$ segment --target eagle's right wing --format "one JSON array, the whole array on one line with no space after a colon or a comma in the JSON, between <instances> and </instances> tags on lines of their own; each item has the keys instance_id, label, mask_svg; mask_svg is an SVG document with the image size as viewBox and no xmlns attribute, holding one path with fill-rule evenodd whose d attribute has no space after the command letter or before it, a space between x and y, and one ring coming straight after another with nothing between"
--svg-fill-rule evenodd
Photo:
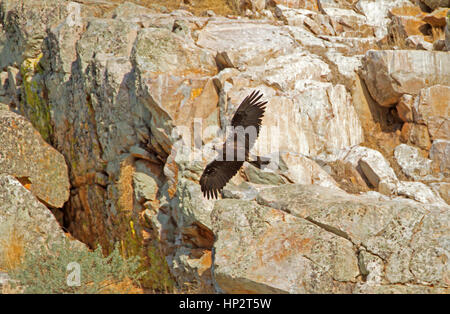
<instances>
[{"instance_id":1,"label":"eagle's right wing","mask_svg":"<svg viewBox=\"0 0 450 314\"><path fill-rule=\"evenodd\" d=\"M263 94L258 91L254 91L244 99L236 111L232 119L231 124L234 128L240 126L246 128L252 126L256 128L258 136L265 109L265 105L267 104L267 101L259 101L263 95Z\"/></svg>"}]
</instances>

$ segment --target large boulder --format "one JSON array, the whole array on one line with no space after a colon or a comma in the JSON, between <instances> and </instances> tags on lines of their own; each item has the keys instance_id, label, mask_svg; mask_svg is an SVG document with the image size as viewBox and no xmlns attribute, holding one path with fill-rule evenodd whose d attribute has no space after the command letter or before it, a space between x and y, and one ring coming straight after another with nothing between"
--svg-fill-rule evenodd
<instances>
[{"instance_id":1,"label":"large boulder","mask_svg":"<svg viewBox=\"0 0 450 314\"><path fill-rule=\"evenodd\" d=\"M65 239L66 237L55 217L50 210L46 207L28 190L15 178L6 174L0 174L0 258L6 255L9 245L15 245L24 249L24 251L33 250L47 242L52 243ZM75 244L84 247L77 240ZM14 244L10 241L18 241Z\"/></svg>"},{"instance_id":2,"label":"large boulder","mask_svg":"<svg viewBox=\"0 0 450 314\"><path fill-rule=\"evenodd\" d=\"M378 196L356 196L340 191L312 185L292 185L262 189L254 202L241 200L222 200L216 202L212 215L213 230L216 236L214 247L214 279L221 290L230 293L292 293L305 292L328 293L361 293L365 291L394 292L408 291L414 293L449 293L448 259L442 256L448 255L449 216L448 205L430 206L400 199L388 200Z\"/></svg>"},{"instance_id":3,"label":"large boulder","mask_svg":"<svg viewBox=\"0 0 450 314\"><path fill-rule=\"evenodd\" d=\"M388 25L391 21L390 14L390 10L401 7L411 7L414 5L408 0L397 0L393 1L387 0L360 0L355 3L355 7L359 10L358 11L365 15L367 19L367 24L375 26L375 36L378 38L382 38L388 34Z\"/></svg>"},{"instance_id":4,"label":"large boulder","mask_svg":"<svg viewBox=\"0 0 450 314\"><path fill-rule=\"evenodd\" d=\"M345 149L334 151L334 153L326 155L322 154L317 158L326 163L339 161L346 163L358 172L367 183L377 189L382 185L387 183L396 185L395 184L399 181L394 171L391 167L389 163L379 151L366 147L357 145Z\"/></svg>"},{"instance_id":5,"label":"large boulder","mask_svg":"<svg viewBox=\"0 0 450 314\"><path fill-rule=\"evenodd\" d=\"M329 83L306 80L297 80L295 89L290 96L274 96L270 98L263 121L263 126L253 150L255 154L264 155L277 151L284 151L303 154L307 156L313 156L324 150L340 149L359 144L364 140L361 124L352 103L351 97L343 85L334 85ZM241 92L235 92L236 86L230 93L232 99L236 99L238 95L242 98L245 93ZM247 88L246 92L251 91Z\"/></svg>"},{"instance_id":6,"label":"large boulder","mask_svg":"<svg viewBox=\"0 0 450 314\"><path fill-rule=\"evenodd\" d=\"M420 8L419 6L403 6L390 9L391 22L389 25L389 33L398 35L398 40L401 40L407 38L407 43L412 40L416 42L416 46L419 41L422 46L425 45L432 46L432 44L425 41L423 32L420 31L424 28L426 23L423 19L425 15Z\"/></svg>"},{"instance_id":7,"label":"large boulder","mask_svg":"<svg viewBox=\"0 0 450 314\"><path fill-rule=\"evenodd\" d=\"M363 64L361 73L364 80L371 95L381 106L390 107L397 103L403 94L417 95L422 88L429 87L437 84L446 85L450 85L450 54L443 52L435 52L408 50L401 50L397 51L391 50L369 50L363 58Z\"/></svg>"},{"instance_id":8,"label":"large boulder","mask_svg":"<svg viewBox=\"0 0 450 314\"><path fill-rule=\"evenodd\" d=\"M212 217L216 241L214 245L214 278L220 289L227 293L343 293L351 291L351 282L355 281L359 273L357 258L353 251L351 242L334 234L330 233L310 222L293 216L284 212L241 200L223 200L216 203Z\"/></svg>"},{"instance_id":9,"label":"large boulder","mask_svg":"<svg viewBox=\"0 0 450 314\"><path fill-rule=\"evenodd\" d=\"M438 139L433 142L433 143L430 149L430 159L434 161L438 164L441 171L443 172L447 172L447 174L450 170L450 141L448 140Z\"/></svg>"},{"instance_id":10,"label":"large boulder","mask_svg":"<svg viewBox=\"0 0 450 314\"><path fill-rule=\"evenodd\" d=\"M68 199L70 186L67 167L64 157L52 147L44 141L42 137L24 117L10 111L4 110L0 110L0 173L12 175L17 178L39 199L52 207L61 208Z\"/></svg>"},{"instance_id":11,"label":"large boulder","mask_svg":"<svg viewBox=\"0 0 450 314\"><path fill-rule=\"evenodd\" d=\"M450 183L448 182L439 182L435 183L431 183L430 185L431 187L435 192L436 193L441 196L441 197L446 203L450 205Z\"/></svg>"},{"instance_id":12,"label":"large boulder","mask_svg":"<svg viewBox=\"0 0 450 314\"><path fill-rule=\"evenodd\" d=\"M430 136L432 140L439 139L450 139L450 86L440 85L435 85L430 87L420 90L418 99L414 104L413 111L414 121L419 124L423 124L427 126Z\"/></svg>"},{"instance_id":13,"label":"large boulder","mask_svg":"<svg viewBox=\"0 0 450 314\"><path fill-rule=\"evenodd\" d=\"M354 171L348 171L354 178L354 182L359 175L361 180L365 181L367 185L374 188L379 192L385 195L392 197L399 195L427 204L433 204L442 205L444 202L439 195L426 185L420 182L409 182L400 180L388 161L379 151L361 146L355 146L347 149L340 150L326 156L326 158L322 153L318 158L321 162L335 168L344 166ZM398 163L402 172L404 172L403 177L408 177L426 182L435 182L443 179L444 175L433 173L433 166L431 160L421 157L419 150L417 148L404 144L400 144L394 150L394 162ZM344 184L344 188L349 187ZM351 187L348 191L352 191Z\"/></svg>"},{"instance_id":14,"label":"large boulder","mask_svg":"<svg viewBox=\"0 0 450 314\"><path fill-rule=\"evenodd\" d=\"M446 205L445 201L440 197L439 193L434 192L433 189L421 182L402 181L397 184L396 189L396 193L401 196L404 196L408 198L413 199L419 202L427 204L440 205Z\"/></svg>"},{"instance_id":15,"label":"large boulder","mask_svg":"<svg viewBox=\"0 0 450 314\"><path fill-rule=\"evenodd\" d=\"M383 156L380 152L373 150L369 150L370 153L360 158L358 164L361 170L365 176L372 185L380 191L382 184L393 184L397 183L397 177L395 173Z\"/></svg>"},{"instance_id":16,"label":"large boulder","mask_svg":"<svg viewBox=\"0 0 450 314\"><path fill-rule=\"evenodd\" d=\"M218 111L217 107L218 97L212 81L208 77L216 74L217 70L212 53L198 47L180 34L175 33L163 28L148 28L140 31L137 38L134 60L138 72L142 90L142 102L146 102L152 116L151 131L164 150L169 154L172 143L171 134L173 126L185 126L191 128L194 117L210 119L214 125L218 123ZM180 103L185 106L184 110L179 110Z\"/></svg>"},{"instance_id":17,"label":"large boulder","mask_svg":"<svg viewBox=\"0 0 450 314\"><path fill-rule=\"evenodd\" d=\"M404 144L401 144L395 148L394 153L395 159L402 169L403 172L410 178L415 180L419 180L426 176L431 174L432 170L432 160L426 158L421 155L419 150L415 147Z\"/></svg>"},{"instance_id":18,"label":"large boulder","mask_svg":"<svg viewBox=\"0 0 450 314\"><path fill-rule=\"evenodd\" d=\"M231 67L244 68L247 66L263 64L269 59L275 56L281 55L295 47L295 42L287 30L274 25L269 24L265 21L251 20L246 20L242 21L236 20L231 21L223 18L218 18L210 21L198 34L198 38L196 44L201 47L211 50L221 55L228 62L219 64L224 67Z\"/></svg>"},{"instance_id":19,"label":"large boulder","mask_svg":"<svg viewBox=\"0 0 450 314\"><path fill-rule=\"evenodd\" d=\"M19 2L12 0L7 0L1 2L0 9L1 22L8 33L6 41L0 53L0 69L12 64L19 65L27 58L35 58L41 53L43 40L46 36L47 27L56 25L69 14L73 6L79 5L73 2L56 0L38 1L32 1L28 0ZM30 20L35 21L30 24ZM20 10L20 14L16 13Z\"/></svg>"},{"instance_id":20,"label":"large boulder","mask_svg":"<svg viewBox=\"0 0 450 314\"><path fill-rule=\"evenodd\" d=\"M429 133L427 126L422 124L412 123L407 122L403 124L400 135L401 140L408 144L412 144L424 150L429 150L431 146L431 141Z\"/></svg>"}]
</instances>

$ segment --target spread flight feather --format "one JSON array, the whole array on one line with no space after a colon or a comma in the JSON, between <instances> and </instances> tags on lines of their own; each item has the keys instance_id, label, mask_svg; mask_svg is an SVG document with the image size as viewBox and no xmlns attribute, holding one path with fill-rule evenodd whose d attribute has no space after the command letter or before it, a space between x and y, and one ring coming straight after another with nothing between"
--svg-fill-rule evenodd
<instances>
[{"instance_id":1,"label":"spread flight feather","mask_svg":"<svg viewBox=\"0 0 450 314\"><path fill-rule=\"evenodd\" d=\"M222 189L227 183L239 170L245 161L248 161L249 152L254 144L259 133L267 102L268 101L260 101L263 95L258 91L254 91L244 99L236 111L231 121L231 125L236 131L231 134L226 140L218 157L207 165L200 179L201 190L206 198L217 198Z\"/></svg>"}]
</instances>

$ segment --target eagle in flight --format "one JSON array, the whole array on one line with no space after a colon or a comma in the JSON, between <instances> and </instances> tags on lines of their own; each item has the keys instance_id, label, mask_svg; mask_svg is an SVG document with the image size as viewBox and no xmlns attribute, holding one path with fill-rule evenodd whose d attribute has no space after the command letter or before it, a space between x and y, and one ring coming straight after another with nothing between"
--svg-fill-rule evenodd
<instances>
[{"instance_id":1,"label":"eagle in flight","mask_svg":"<svg viewBox=\"0 0 450 314\"><path fill-rule=\"evenodd\" d=\"M236 111L231 121L231 127L233 127L233 132L228 136L217 157L210 163L206 167L200 179L201 190L204 196L208 198L216 198L226 184L239 170L246 160L258 167L269 162L267 159L258 156L256 161L249 161L249 152L256 141L259 132L266 107L267 101L260 101L263 95L258 91L254 91L244 99Z\"/></svg>"}]
</instances>

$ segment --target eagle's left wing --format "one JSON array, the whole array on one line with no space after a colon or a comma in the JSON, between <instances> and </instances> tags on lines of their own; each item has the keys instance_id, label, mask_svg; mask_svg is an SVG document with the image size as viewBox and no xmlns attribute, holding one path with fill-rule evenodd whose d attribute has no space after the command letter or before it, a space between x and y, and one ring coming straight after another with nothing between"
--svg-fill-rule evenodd
<instances>
[{"instance_id":1,"label":"eagle's left wing","mask_svg":"<svg viewBox=\"0 0 450 314\"><path fill-rule=\"evenodd\" d=\"M242 165L243 165L244 161L223 161L215 160L207 165L200 179L200 183L202 194L208 198L216 198L222 189L233 176L238 172Z\"/></svg>"}]
</instances>

